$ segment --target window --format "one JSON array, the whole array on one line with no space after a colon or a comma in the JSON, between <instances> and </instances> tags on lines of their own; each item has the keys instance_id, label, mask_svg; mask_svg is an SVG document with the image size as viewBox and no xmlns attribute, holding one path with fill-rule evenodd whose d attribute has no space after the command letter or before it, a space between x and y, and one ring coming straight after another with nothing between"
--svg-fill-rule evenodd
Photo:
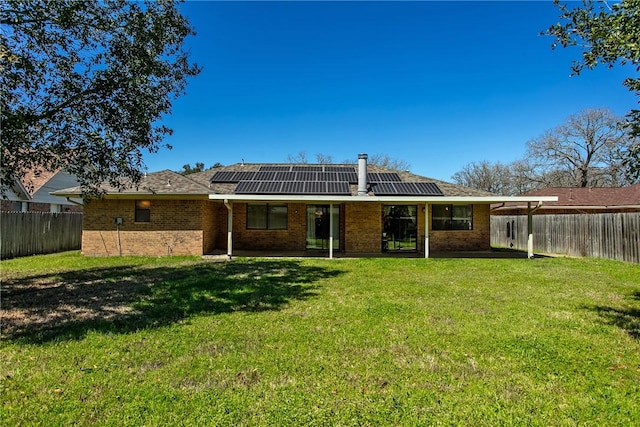
<instances>
[{"instance_id":1,"label":"window","mask_svg":"<svg viewBox=\"0 0 640 427\"><path fill-rule=\"evenodd\" d=\"M150 210L151 202L148 200L137 200L135 203L135 222L150 222Z\"/></svg>"},{"instance_id":2,"label":"window","mask_svg":"<svg viewBox=\"0 0 640 427\"><path fill-rule=\"evenodd\" d=\"M432 230L473 230L473 205L433 205L432 218Z\"/></svg>"},{"instance_id":3,"label":"window","mask_svg":"<svg viewBox=\"0 0 640 427\"><path fill-rule=\"evenodd\" d=\"M247 229L253 229L286 230L288 226L288 212L287 205L265 204L247 204Z\"/></svg>"}]
</instances>

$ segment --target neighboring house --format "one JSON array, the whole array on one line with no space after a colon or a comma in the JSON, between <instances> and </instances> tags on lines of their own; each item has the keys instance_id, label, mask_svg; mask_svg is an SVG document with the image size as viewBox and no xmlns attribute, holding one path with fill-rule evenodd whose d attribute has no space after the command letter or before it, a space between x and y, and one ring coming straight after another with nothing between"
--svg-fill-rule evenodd
<instances>
[{"instance_id":1,"label":"neighboring house","mask_svg":"<svg viewBox=\"0 0 640 427\"><path fill-rule=\"evenodd\" d=\"M225 253L230 257L237 251L263 251L267 253L320 253L333 257L334 252L355 255L416 252L428 257L430 251L490 251L490 204L512 201L540 203L557 199L549 196L521 197L504 197L404 172L399 172L367 165L367 155L359 155L358 165L259 164L237 164L185 176L167 170L146 175L135 189L120 190L106 186L104 197L85 202L82 251L86 255L155 255L188 254L195 255ZM80 197L79 187L54 192L57 196Z\"/></svg>"},{"instance_id":2,"label":"neighboring house","mask_svg":"<svg viewBox=\"0 0 640 427\"><path fill-rule=\"evenodd\" d=\"M536 210L536 214L564 214L589 213L636 212L640 212L640 184L623 187L588 187L584 188L562 187L552 187L527 193L523 196L532 197L553 195L558 197L558 201L547 202ZM527 209L526 204L512 202L496 206L492 211L492 215L526 215Z\"/></svg>"},{"instance_id":3,"label":"neighboring house","mask_svg":"<svg viewBox=\"0 0 640 427\"><path fill-rule=\"evenodd\" d=\"M16 180L4 196L0 203L0 210L4 211L39 212L82 212L82 198L69 199L51 195L50 193L62 189L78 186L78 182L76 178L63 170L54 172L43 171L41 172L31 172L25 175L22 180Z\"/></svg>"}]
</instances>

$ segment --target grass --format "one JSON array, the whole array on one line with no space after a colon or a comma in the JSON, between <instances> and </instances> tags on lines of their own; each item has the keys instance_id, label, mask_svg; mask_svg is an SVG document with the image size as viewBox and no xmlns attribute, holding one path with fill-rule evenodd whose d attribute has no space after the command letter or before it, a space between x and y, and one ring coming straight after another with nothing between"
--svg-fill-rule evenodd
<instances>
[{"instance_id":1,"label":"grass","mask_svg":"<svg viewBox=\"0 0 640 427\"><path fill-rule=\"evenodd\" d=\"M214 262L191 258L83 258L77 252L2 261L2 425L487 425L633 425L640 420L640 265L592 259L275 259L238 259L232 262Z\"/></svg>"}]
</instances>

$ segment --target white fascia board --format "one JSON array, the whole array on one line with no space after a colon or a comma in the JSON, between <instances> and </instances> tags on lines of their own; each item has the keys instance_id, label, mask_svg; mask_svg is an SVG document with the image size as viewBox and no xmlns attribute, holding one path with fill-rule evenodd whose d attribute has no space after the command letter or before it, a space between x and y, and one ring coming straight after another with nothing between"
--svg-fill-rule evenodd
<instances>
[{"instance_id":1,"label":"white fascia board","mask_svg":"<svg viewBox=\"0 0 640 427\"><path fill-rule=\"evenodd\" d=\"M367 202L380 202L448 204L462 203L469 204L486 204L516 202L527 202L538 203L556 201L558 200L557 196L453 196L446 197L444 196L347 196L313 195L245 194L211 194L208 199L212 200L248 202L253 201L309 202L350 202L354 203Z\"/></svg>"}]
</instances>

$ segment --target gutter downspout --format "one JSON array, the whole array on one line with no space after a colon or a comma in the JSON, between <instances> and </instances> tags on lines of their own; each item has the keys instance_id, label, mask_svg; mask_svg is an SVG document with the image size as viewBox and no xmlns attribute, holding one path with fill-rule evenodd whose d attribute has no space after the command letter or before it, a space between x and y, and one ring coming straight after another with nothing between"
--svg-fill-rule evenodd
<instances>
[{"instance_id":1,"label":"gutter downspout","mask_svg":"<svg viewBox=\"0 0 640 427\"><path fill-rule=\"evenodd\" d=\"M528 258L531 259L534 257L533 248L533 213L539 209L542 205L542 201L538 201L537 206L532 209L531 206L531 202L527 202L527 220L528 240L527 244L528 252Z\"/></svg>"},{"instance_id":2,"label":"gutter downspout","mask_svg":"<svg viewBox=\"0 0 640 427\"><path fill-rule=\"evenodd\" d=\"M75 201L70 198L71 197L66 197L67 202L71 203L78 206L83 206L83 204Z\"/></svg>"},{"instance_id":3,"label":"gutter downspout","mask_svg":"<svg viewBox=\"0 0 640 427\"><path fill-rule=\"evenodd\" d=\"M232 203L228 199L224 199L224 206L228 209L227 232L227 254L228 260L232 260L232 234L233 216L233 212Z\"/></svg>"}]
</instances>

